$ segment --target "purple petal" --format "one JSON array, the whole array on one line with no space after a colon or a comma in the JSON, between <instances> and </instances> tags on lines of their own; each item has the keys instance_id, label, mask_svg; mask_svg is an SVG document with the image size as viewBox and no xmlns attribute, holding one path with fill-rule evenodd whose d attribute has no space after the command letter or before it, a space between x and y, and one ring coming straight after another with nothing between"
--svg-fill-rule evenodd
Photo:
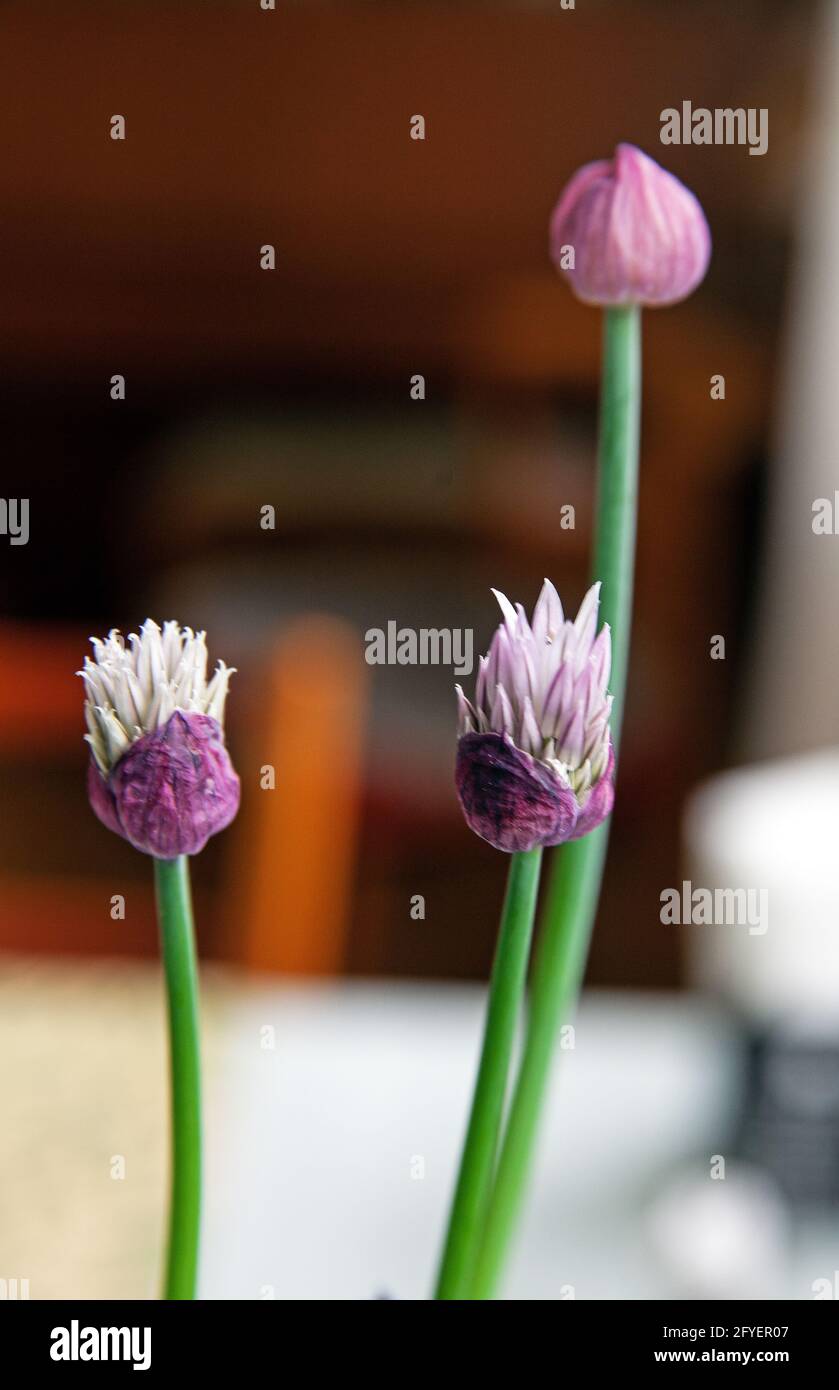
<instances>
[{"instance_id":1,"label":"purple petal","mask_svg":"<svg viewBox=\"0 0 839 1390\"><path fill-rule=\"evenodd\" d=\"M546 578L534 609L532 624L532 632L537 643L552 642L563 623L564 618L561 600L552 582Z\"/></svg>"},{"instance_id":2,"label":"purple petal","mask_svg":"<svg viewBox=\"0 0 839 1390\"><path fill-rule=\"evenodd\" d=\"M222 731L216 720L204 715L176 711L164 726L139 738L117 763L105 785L95 768L88 772L88 786L91 803L101 821L141 851L163 859L200 852L209 837L233 821L239 806L240 785L225 746Z\"/></svg>"},{"instance_id":3,"label":"purple petal","mask_svg":"<svg viewBox=\"0 0 839 1390\"><path fill-rule=\"evenodd\" d=\"M490 713L490 721L495 731L508 734L512 737L514 730L514 716L511 704L504 687L499 684L496 689Z\"/></svg>"},{"instance_id":4,"label":"purple petal","mask_svg":"<svg viewBox=\"0 0 839 1390\"><path fill-rule=\"evenodd\" d=\"M523 750L538 756L541 750L543 740L534 713L530 698L525 696L522 707L518 744Z\"/></svg>"},{"instance_id":5,"label":"purple petal","mask_svg":"<svg viewBox=\"0 0 839 1390\"><path fill-rule=\"evenodd\" d=\"M620 144L613 160L588 164L574 176L562 194L551 219L551 252L555 262L581 300L602 305L628 304L665 305L684 299L703 280L711 254L710 230L697 198L676 178L634 146ZM574 247L574 267L562 266L565 246Z\"/></svg>"},{"instance_id":6,"label":"purple petal","mask_svg":"<svg viewBox=\"0 0 839 1390\"><path fill-rule=\"evenodd\" d=\"M92 757L87 770L87 788L89 800L92 808L99 819L109 830L124 837L124 833L117 814L113 794L107 781Z\"/></svg>"},{"instance_id":7,"label":"purple petal","mask_svg":"<svg viewBox=\"0 0 839 1390\"><path fill-rule=\"evenodd\" d=\"M515 852L562 843L572 837L578 811L576 798L571 788L543 764L535 761L514 746L510 739L492 733L466 735L458 741L455 779L459 798L467 822L474 832L499 850Z\"/></svg>"},{"instance_id":8,"label":"purple petal","mask_svg":"<svg viewBox=\"0 0 839 1390\"><path fill-rule=\"evenodd\" d=\"M506 628L502 626L497 630L496 641L497 673L494 684L502 686L509 690L514 689L513 672L513 657L510 638Z\"/></svg>"},{"instance_id":9,"label":"purple petal","mask_svg":"<svg viewBox=\"0 0 839 1390\"><path fill-rule=\"evenodd\" d=\"M517 621L516 636L527 640L531 639L532 635L530 627L524 607L519 601L515 606L516 607Z\"/></svg>"},{"instance_id":10,"label":"purple petal","mask_svg":"<svg viewBox=\"0 0 839 1390\"><path fill-rule=\"evenodd\" d=\"M570 664L563 662L551 684L545 704L542 720L542 730L545 737L556 737L563 726L567 725L569 712L568 707L571 700L573 687L573 672Z\"/></svg>"}]
</instances>

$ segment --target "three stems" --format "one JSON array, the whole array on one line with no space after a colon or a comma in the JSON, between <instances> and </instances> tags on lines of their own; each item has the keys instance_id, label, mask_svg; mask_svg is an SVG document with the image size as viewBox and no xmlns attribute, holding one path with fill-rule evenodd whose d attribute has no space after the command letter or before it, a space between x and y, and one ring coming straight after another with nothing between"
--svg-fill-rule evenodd
<instances>
[{"instance_id":1,"label":"three stems","mask_svg":"<svg viewBox=\"0 0 839 1390\"><path fill-rule=\"evenodd\" d=\"M548 895L543 935L535 964L525 1045L500 1156L498 1148L511 1055L524 990L541 863L541 849L513 855L492 974L481 1059L437 1289L438 1299L493 1297L529 1175L557 1030L573 1008L582 982L608 843L608 823L561 851ZM188 862L182 855L173 861L155 860L155 881L168 1008L171 1064L172 1182L165 1299L190 1300L195 1298L201 1203L200 1059L196 966ZM606 310L598 463L598 487L593 578L602 580L601 616L612 628L612 738L617 745L622 719L629 646L636 527L640 397L640 310L631 307Z\"/></svg>"},{"instance_id":2,"label":"three stems","mask_svg":"<svg viewBox=\"0 0 839 1390\"><path fill-rule=\"evenodd\" d=\"M165 1300L191 1300L195 1298L200 1227L201 1191L201 1128L200 1055L196 961L188 861L185 855L172 860L155 860L155 884L163 963L166 982L170 1048L171 1086L172 1158L170 1219L164 1295Z\"/></svg>"}]
</instances>

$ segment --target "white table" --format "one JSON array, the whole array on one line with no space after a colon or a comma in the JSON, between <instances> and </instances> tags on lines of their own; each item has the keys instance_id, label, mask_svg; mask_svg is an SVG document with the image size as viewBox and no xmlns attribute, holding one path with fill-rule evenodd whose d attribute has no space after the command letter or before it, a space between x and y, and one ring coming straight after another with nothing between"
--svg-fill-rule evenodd
<instances>
[{"instance_id":1,"label":"white table","mask_svg":"<svg viewBox=\"0 0 839 1390\"><path fill-rule=\"evenodd\" d=\"M299 986L255 981L215 968L204 979L207 1169L202 1295L209 1298L421 1299L431 1287L477 1055L484 992L478 987L388 982ZM30 1297L144 1297L156 1294L166 1181L165 1038L159 973L153 965L0 961L0 1094L5 1122L0 1131L0 1278L29 1278ZM730 1098L730 1038L721 1017L690 997L602 994L586 997L576 1031L576 1048L560 1053L529 1201L504 1292L512 1298L672 1298L685 1291L651 1239L648 1212L681 1163L695 1159L704 1182ZM775 1293L808 1298L811 1280L831 1272L832 1247L821 1227L801 1258L792 1253L777 1278ZM112 1177L117 1154L125 1160L125 1178Z\"/></svg>"}]
</instances>

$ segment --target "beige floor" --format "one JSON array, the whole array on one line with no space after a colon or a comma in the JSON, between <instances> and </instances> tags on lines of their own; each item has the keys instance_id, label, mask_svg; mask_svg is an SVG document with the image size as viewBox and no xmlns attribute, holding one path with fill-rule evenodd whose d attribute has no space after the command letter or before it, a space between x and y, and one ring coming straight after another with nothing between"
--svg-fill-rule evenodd
<instances>
[{"instance_id":1,"label":"beige floor","mask_svg":"<svg viewBox=\"0 0 839 1390\"><path fill-rule=\"evenodd\" d=\"M166 1192L166 1046L160 972L155 966L124 962L44 962L0 957L0 1280L28 1280L29 1298L144 1298L155 1295L160 1264ZM211 1082L216 1058L217 1018L227 991L224 980L207 972L203 987L205 1068ZM119 1155L124 1159L124 1178L115 1177Z\"/></svg>"}]
</instances>

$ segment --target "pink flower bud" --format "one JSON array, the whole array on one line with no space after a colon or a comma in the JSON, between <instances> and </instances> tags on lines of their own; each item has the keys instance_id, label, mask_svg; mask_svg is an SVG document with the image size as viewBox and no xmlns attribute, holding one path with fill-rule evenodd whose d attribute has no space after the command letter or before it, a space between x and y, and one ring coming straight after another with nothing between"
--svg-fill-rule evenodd
<instances>
[{"instance_id":1,"label":"pink flower bud","mask_svg":"<svg viewBox=\"0 0 839 1390\"><path fill-rule=\"evenodd\" d=\"M703 279L710 259L711 241L707 220L697 199L680 181L633 145L619 144L613 160L592 162L579 170L568 183L553 211L550 228L551 258L582 301L607 306L634 304L660 306L675 303L688 296Z\"/></svg>"}]
</instances>

